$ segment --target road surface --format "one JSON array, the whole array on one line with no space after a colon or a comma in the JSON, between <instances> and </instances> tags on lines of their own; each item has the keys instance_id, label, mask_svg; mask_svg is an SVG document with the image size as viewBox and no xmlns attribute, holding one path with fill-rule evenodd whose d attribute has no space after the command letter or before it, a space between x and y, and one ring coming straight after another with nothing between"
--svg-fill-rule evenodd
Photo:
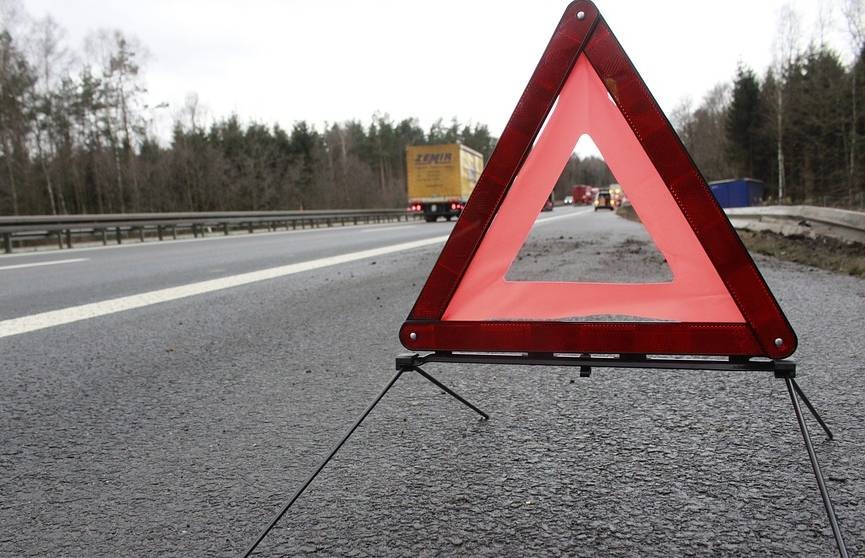
<instances>
[{"instance_id":1,"label":"road surface","mask_svg":"<svg viewBox=\"0 0 865 558\"><path fill-rule=\"evenodd\" d=\"M433 264L450 223L365 226L15 255L0 258L0 556L232 556L239 555L392 374L394 356L402 350L395 335ZM439 365L428 370L491 414L484 423L419 377L405 376L259 548L263 556L505 556L834 555L834 544L783 383L764 374L599 370L586 380L570 369ZM865 555L865 380L863 374L865 281L771 259L757 258L760 267L799 334L800 384L836 432L836 442L823 441L813 420L812 432L852 555ZM540 218L555 218L537 229L512 270L513 278L664 279L666 266L636 224L582 208L561 208Z\"/></svg>"}]
</instances>

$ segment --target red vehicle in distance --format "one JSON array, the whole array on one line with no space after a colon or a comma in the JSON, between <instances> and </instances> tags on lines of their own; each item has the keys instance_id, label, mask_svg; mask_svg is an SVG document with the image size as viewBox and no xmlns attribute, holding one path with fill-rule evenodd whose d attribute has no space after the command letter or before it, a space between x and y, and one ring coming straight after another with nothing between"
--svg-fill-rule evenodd
<instances>
[{"instance_id":1,"label":"red vehicle in distance","mask_svg":"<svg viewBox=\"0 0 865 558\"><path fill-rule=\"evenodd\" d=\"M573 185L571 192L572 200L574 205L592 205L594 198L594 192L592 187L587 185Z\"/></svg>"}]
</instances>

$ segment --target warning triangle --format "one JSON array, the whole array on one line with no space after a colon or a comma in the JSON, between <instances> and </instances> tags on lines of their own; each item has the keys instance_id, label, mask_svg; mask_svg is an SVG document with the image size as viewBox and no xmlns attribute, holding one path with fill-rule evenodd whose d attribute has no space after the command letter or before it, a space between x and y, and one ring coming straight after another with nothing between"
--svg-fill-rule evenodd
<instances>
[{"instance_id":1,"label":"warning triangle","mask_svg":"<svg viewBox=\"0 0 865 558\"><path fill-rule=\"evenodd\" d=\"M403 345L412 350L522 352L721 355L787 357L796 349L796 336L780 307L681 142L592 2L579 0L569 5L420 295L399 334ZM592 137L674 274L671 282L645 284L509 281L505 277L550 191L582 134ZM571 319L595 315L633 316L661 322L578 322Z\"/></svg>"}]
</instances>

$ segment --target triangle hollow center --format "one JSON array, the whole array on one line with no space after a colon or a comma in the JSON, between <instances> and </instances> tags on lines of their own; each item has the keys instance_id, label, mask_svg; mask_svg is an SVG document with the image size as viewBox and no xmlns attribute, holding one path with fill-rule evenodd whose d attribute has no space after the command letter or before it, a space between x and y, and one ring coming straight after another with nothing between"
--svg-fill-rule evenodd
<instances>
[{"instance_id":1,"label":"triangle hollow center","mask_svg":"<svg viewBox=\"0 0 865 558\"><path fill-rule=\"evenodd\" d=\"M510 187L498 211L454 293L442 318L446 321L535 320L562 320L595 316L626 316L641 319L686 322L745 322L742 315L672 195L585 55L580 54L544 127ZM656 246L666 260L673 277L672 281L659 283L620 283L509 281L506 276L531 230L541 208L572 153L578 140L584 133L591 137L624 190Z\"/></svg>"},{"instance_id":2,"label":"triangle hollow center","mask_svg":"<svg viewBox=\"0 0 865 558\"><path fill-rule=\"evenodd\" d=\"M639 220L620 216L635 214L630 204L621 209L620 204L627 202L627 193L606 165L596 145L587 133L579 137L576 149L587 154L582 157L573 152L554 187L559 199L564 196L572 198L573 207L566 206L554 213L541 213L506 275L506 281L548 281L638 283L663 283L672 281L672 271Z\"/></svg>"}]
</instances>

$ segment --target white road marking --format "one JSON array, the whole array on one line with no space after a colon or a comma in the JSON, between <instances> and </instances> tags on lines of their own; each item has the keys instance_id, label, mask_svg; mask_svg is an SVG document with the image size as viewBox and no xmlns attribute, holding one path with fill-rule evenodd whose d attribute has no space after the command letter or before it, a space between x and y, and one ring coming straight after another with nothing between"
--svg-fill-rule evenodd
<instances>
[{"instance_id":1,"label":"white road marking","mask_svg":"<svg viewBox=\"0 0 865 558\"><path fill-rule=\"evenodd\" d=\"M535 225L541 225L556 221L563 219L574 217L588 215L593 211L590 209L585 209L587 210L576 212L570 213L565 215L561 215L542 218L536 219Z\"/></svg>"},{"instance_id":2,"label":"white road marking","mask_svg":"<svg viewBox=\"0 0 865 558\"><path fill-rule=\"evenodd\" d=\"M0 271L18 269L53 265L89 261L87 258L78 258L74 259L70 259L49 261L4 266L0 266Z\"/></svg>"},{"instance_id":3,"label":"white road marking","mask_svg":"<svg viewBox=\"0 0 865 558\"><path fill-rule=\"evenodd\" d=\"M72 307L6 320L0 322L0 338L21 334L152 305L271 279L373 257L381 256L441 243L448 239L448 234L431 238L297 263L164 289Z\"/></svg>"},{"instance_id":4,"label":"white road marking","mask_svg":"<svg viewBox=\"0 0 865 558\"><path fill-rule=\"evenodd\" d=\"M361 231L365 233L384 231L389 230L400 229L404 229L407 227L416 227L420 225L414 224L407 224L402 225L388 226L382 226L374 228L366 228Z\"/></svg>"},{"instance_id":5,"label":"white road marking","mask_svg":"<svg viewBox=\"0 0 865 558\"><path fill-rule=\"evenodd\" d=\"M1 321L0 322L0 338L12 336L156 304L221 290L298 273L437 244L445 242L450 235L443 235L435 237L303 262L210 280L123 297ZM567 218L589 214L591 210L537 219L536 224L541 225ZM21 264L25 266L40 264Z\"/></svg>"}]
</instances>

